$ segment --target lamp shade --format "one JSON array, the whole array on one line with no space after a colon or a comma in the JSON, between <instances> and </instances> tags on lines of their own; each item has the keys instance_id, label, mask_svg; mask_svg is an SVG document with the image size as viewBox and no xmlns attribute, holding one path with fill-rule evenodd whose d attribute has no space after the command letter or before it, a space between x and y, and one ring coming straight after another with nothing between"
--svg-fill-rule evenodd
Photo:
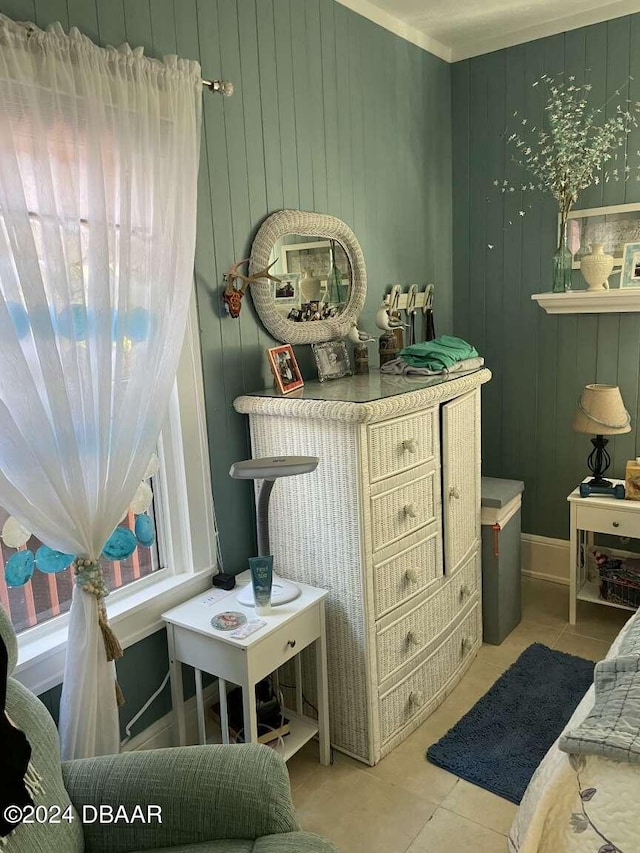
<instances>
[{"instance_id":1,"label":"lamp shade","mask_svg":"<svg viewBox=\"0 0 640 853\"><path fill-rule=\"evenodd\" d=\"M579 432L598 435L608 435L626 433L631 431L630 417L625 407L618 387L614 386L598 384L593 384L585 386L580 398L573 423L573 429Z\"/></svg>"}]
</instances>

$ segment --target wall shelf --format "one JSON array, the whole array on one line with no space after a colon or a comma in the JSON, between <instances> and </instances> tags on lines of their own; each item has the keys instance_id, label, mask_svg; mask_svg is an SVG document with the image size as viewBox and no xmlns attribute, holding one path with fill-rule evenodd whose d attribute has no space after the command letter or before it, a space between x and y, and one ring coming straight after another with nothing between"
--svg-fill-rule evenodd
<instances>
[{"instance_id":1,"label":"wall shelf","mask_svg":"<svg viewBox=\"0 0 640 853\"><path fill-rule=\"evenodd\" d=\"M535 301L549 314L602 313L617 313L640 312L640 288L618 288L609 290L595 291L580 290L561 293L552 293L552 292L533 294L530 298Z\"/></svg>"}]
</instances>

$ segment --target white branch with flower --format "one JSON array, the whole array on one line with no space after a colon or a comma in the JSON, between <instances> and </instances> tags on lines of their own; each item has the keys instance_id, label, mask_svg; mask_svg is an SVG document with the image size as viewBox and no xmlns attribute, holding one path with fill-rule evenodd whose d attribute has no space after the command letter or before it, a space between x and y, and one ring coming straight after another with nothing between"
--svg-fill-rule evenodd
<instances>
[{"instance_id":1,"label":"white branch with flower","mask_svg":"<svg viewBox=\"0 0 640 853\"><path fill-rule=\"evenodd\" d=\"M628 180L630 167L608 169L611 161L617 158L616 150L623 146L629 133L638 126L639 102L632 103L627 99L624 109L619 103L615 108L615 113L603 122L599 121L610 101L621 94L622 87L616 90L609 100L599 107L590 107L588 102L592 87L590 83L576 84L574 75L559 83L557 78L544 74L532 86L544 85L548 89L542 128L529 127L527 118L520 119L522 131L511 132L506 141L516 147L517 153L513 160L534 177L534 182L524 183L518 188L522 191L538 190L550 193L558 202L560 217L559 249L562 244L568 216L581 191L600 182ZM509 180L503 180L501 192L513 192L516 188ZM496 178L493 185L501 186Z\"/></svg>"}]
</instances>

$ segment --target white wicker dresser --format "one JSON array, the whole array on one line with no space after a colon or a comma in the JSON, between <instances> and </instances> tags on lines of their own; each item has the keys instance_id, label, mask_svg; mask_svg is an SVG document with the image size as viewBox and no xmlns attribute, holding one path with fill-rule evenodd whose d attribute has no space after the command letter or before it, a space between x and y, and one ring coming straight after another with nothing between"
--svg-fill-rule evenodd
<instances>
[{"instance_id":1,"label":"white wicker dresser","mask_svg":"<svg viewBox=\"0 0 640 853\"><path fill-rule=\"evenodd\" d=\"M253 456L317 455L321 462L313 474L280 479L273 491L270 508L271 549L278 574L329 590L327 620L331 742L335 747L372 766L414 730L439 705L464 674L481 645L480 488L480 388L492 375L484 369L455 379L387 376L378 372L322 383L310 382L293 398L270 390L240 397L233 403L238 412L249 414ZM306 674L304 691L310 690L312 673Z\"/></svg>"}]
</instances>

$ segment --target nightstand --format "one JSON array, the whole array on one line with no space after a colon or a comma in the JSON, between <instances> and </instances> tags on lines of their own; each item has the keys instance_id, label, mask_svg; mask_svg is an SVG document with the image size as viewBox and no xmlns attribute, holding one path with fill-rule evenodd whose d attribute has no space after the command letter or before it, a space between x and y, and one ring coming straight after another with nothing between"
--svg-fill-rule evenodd
<instances>
[{"instance_id":1,"label":"nightstand","mask_svg":"<svg viewBox=\"0 0 640 853\"><path fill-rule=\"evenodd\" d=\"M241 587L250 582L249 571L236 576L238 587L224 595L212 589L163 614L167 629L171 678L171 687L177 744L186 745L186 730L181 667L183 663L193 667L195 673L199 742L206 743L204 707L201 672L205 671L219 678L220 713L223 743L229 743L226 686L227 681L242 687L245 726L248 730L247 742L258 742L255 684L293 658L296 676L296 712L286 709L285 714L290 721L291 732L284 736L284 755L285 761L315 735L319 736L321 764L329 764L330 756L325 620L324 607L327 591L300 583L301 595L294 601L274 607L269 615L261 617L267 624L245 639L232 639L229 632L214 629L211 624L212 616L227 611L238 611L245 614L248 621L256 616L254 608L239 604L237 597ZM299 652L315 643L317 721L303 714L301 661Z\"/></svg>"},{"instance_id":2,"label":"nightstand","mask_svg":"<svg viewBox=\"0 0 640 853\"><path fill-rule=\"evenodd\" d=\"M569 622L573 625L576 621L577 599L633 611L637 609L600 598L598 582L589 581L587 575L587 550L593 547L593 533L602 533L631 538L640 538L640 501L632 501L601 495L594 495L584 498L580 496L578 487L567 498L570 504L570 599ZM625 482L621 480L612 480L613 485Z\"/></svg>"}]
</instances>

